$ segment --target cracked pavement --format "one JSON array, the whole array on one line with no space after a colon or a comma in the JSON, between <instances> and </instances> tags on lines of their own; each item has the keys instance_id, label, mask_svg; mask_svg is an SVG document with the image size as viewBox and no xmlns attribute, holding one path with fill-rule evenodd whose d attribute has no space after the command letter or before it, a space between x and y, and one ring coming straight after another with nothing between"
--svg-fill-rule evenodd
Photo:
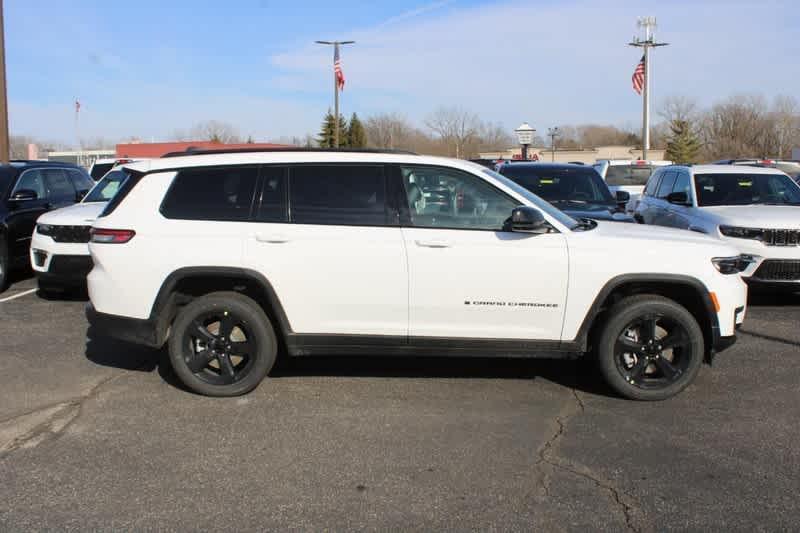
<instances>
[{"instance_id":1,"label":"cracked pavement","mask_svg":"<svg viewBox=\"0 0 800 533\"><path fill-rule=\"evenodd\" d=\"M0 339L0 530L280 529L551 530L560 531L793 530L800 521L797 501L800 370L794 363L800 353L800 296L783 295L776 301L755 299L738 344L718 357L713 368L703 367L695 384L673 400L656 403L631 402L612 397L587 366L572 362L462 359L310 358L282 362L270 379L247 397L211 400L182 390L164 363L162 353L106 340L92 331L88 341L82 301L46 301L34 294L1 304ZM21 280L7 294L33 286L33 280Z\"/></svg>"}]
</instances>

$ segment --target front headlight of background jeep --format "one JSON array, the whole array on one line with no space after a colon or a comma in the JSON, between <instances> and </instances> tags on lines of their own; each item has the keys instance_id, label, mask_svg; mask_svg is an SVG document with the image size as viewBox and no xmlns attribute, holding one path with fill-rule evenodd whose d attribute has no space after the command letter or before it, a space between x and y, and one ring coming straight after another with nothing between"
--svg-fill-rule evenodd
<instances>
[{"instance_id":1,"label":"front headlight of background jeep","mask_svg":"<svg viewBox=\"0 0 800 533\"><path fill-rule=\"evenodd\" d=\"M719 228L721 234L728 237L747 239L760 239L763 233L762 229L720 225Z\"/></svg>"},{"instance_id":2,"label":"front headlight of background jeep","mask_svg":"<svg viewBox=\"0 0 800 533\"><path fill-rule=\"evenodd\" d=\"M47 224L37 224L36 229L39 234L47 236L52 236L53 226Z\"/></svg>"},{"instance_id":3,"label":"front headlight of background jeep","mask_svg":"<svg viewBox=\"0 0 800 533\"><path fill-rule=\"evenodd\" d=\"M754 262L754 257L747 255L737 255L739 256L725 257L716 257L711 259L711 261L719 272L727 275L738 274L747 269L750 264Z\"/></svg>"}]
</instances>

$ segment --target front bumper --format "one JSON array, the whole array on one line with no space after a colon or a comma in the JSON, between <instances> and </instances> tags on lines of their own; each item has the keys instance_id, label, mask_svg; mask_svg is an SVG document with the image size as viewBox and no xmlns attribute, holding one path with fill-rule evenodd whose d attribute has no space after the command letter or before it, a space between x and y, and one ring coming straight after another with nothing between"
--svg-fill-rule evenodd
<instances>
[{"instance_id":1,"label":"front bumper","mask_svg":"<svg viewBox=\"0 0 800 533\"><path fill-rule=\"evenodd\" d=\"M35 265L34 272L36 276L39 280L54 284L73 285L79 285L86 282L86 277L93 267L92 258L87 255L65 255L49 256L43 257L46 252L40 250L32 249L31 254L33 259L31 264ZM42 265L47 264L46 270Z\"/></svg>"}]
</instances>

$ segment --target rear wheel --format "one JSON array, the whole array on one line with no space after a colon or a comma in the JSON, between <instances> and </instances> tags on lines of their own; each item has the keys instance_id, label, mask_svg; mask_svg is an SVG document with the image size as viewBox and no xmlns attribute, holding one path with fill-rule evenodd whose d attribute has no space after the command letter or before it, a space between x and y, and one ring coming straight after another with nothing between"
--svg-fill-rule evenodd
<instances>
[{"instance_id":1,"label":"rear wheel","mask_svg":"<svg viewBox=\"0 0 800 533\"><path fill-rule=\"evenodd\" d=\"M262 309L251 299L235 292L219 292L198 298L182 308L173 324L169 344L170 360L177 375L186 386L198 393L211 396L234 396L244 394L255 388L267 374L274 364L277 353L277 340L270 322Z\"/></svg>"},{"instance_id":2,"label":"rear wheel","mask_svg":"<svg viewBox=\"0 0 800 533\"><path fill-rule=\"evenodd\" d=\"M704 352L704 338L699 325L689 311L672 300L656 295L642 295L622 299L608 313L609 318L602 331L597 352L600 369L610 386L624 397L640 400L662 400L677 394L694 380L702 363Z\"/></svg>"}]
</instances>

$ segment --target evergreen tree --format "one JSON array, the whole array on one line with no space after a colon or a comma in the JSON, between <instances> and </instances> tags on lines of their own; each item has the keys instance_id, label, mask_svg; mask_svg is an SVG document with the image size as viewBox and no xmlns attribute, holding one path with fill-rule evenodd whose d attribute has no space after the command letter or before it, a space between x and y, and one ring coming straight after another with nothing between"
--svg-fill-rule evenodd
<instances>
[{"instance_id":1,"label":"evergreen tree","mask_svg":"<svg viewBox=\"0 0 800 533\"><path fill-rule=\"evenodd\" d=\"M324 118L322 125L322 129L317 140L318 144L321 148L330 148L334 147L334 136L335 120L332 113L329 109ZM339 117L339 147L348 147L348 131L347 122L341 114Z\"/></svg>"},{"instance_id":2,"label":"evergreen tree","mask_svg":"<svg viewBox=\"0 0 800 533\"><path fill-rule=\"evenodd\" d=\"M253 140L252 136L248 136L246 143L249 144L254 144L254 140Z\"/></svg>"},{"instance_id":3,"label":"evergreen tree","mask_svg":"<svg viewBox=\"0 0 800 533\"><path fill-rule=\"evenodd\" d=\"M677 164L685 164L695 162L700 149L700 142L692 130L691 124L685 120L681 120L675 119L670 124L671 132L668 139L667 148L665 157Z\"/></svg>"},{"instance_id":4,"label":"evergreen tree","mask_svg":"<svg viewBox=\"0 0 800 533\"><path fill-rule=\"evenodd\" d=\"M362 148L366 147L366 133L362 123L358 118L356 113L353 113L348 126L347 133L347 145L352 148Z\"/></svg>"}]
</instances>

